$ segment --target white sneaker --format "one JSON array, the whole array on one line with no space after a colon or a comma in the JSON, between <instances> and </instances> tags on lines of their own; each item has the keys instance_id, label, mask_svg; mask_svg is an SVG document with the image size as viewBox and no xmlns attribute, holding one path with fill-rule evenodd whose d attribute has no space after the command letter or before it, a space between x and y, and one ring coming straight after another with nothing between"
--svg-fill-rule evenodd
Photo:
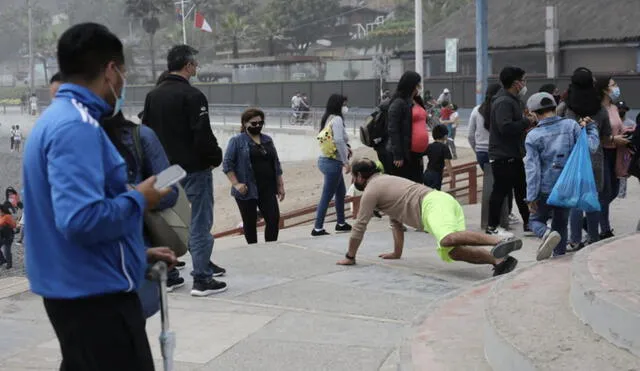
<instances>
[{"instance_id":1,"label":"white sneaker","mask_svg":"<svg viewBox=\"0 0 640 371\"><path fill-rule=\"evenodd\" d=\"M497 237L508 238L514 237L514 234L505 230L505 229L501 227L493 228L488 227L485 232L490 235L497 236Z\"/></svg>"},{"instance_id":2,"label":"white sneaker","mask_svg":"<svg viewBox=\"0 0 640 371\"><path fill-rule=\"evenodd\" d=\"M513 214L510 214L508 217L508 224L511 225L515 225L520 223L520 221L518 217Z\"/></svg>"},{"instance_id":3,"label":"white sneaker","mask_svg":"<svg viewBox=\"0 0 640 371\"><path fill-rule=\"evenodd\" d=\"M557 232L549 229L542 238L542 242L539 247L537 251L537 261L545 260L550 258L555 248L559 244L561 239L561 235Z\"/></svg>"}]
</instances>

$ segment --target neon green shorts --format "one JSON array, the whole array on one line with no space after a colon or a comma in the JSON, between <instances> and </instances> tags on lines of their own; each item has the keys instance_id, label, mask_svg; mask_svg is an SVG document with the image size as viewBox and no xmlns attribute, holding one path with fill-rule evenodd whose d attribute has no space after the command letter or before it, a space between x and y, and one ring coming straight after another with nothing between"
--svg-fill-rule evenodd
<instances>
[{"instance_id":1,"label":"neon green shorts","mask_svg":"<svg viewBox=\"0 0 640 371\"><path fill-rule=\"evenodd\" d=\"M422 203L421 217L425 231L434 236L438 244L438 253L443 261L450 262L454 261L449 256L450 251L455 247L445 247L439 243L449 234L466 230L464 213L462 208L456 199L447 193L435 190L430 192L423 198Z\"/></svg>"}]
</instances>

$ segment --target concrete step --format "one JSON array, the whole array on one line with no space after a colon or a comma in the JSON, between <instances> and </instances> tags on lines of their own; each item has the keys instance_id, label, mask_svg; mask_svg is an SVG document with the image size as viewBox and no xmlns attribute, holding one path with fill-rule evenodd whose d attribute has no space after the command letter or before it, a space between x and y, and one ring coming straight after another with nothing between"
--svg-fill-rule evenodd
<instances>
[{"instance_id":1,"label":"concrete step","mask_svg":"<svg viewBox=\"0 0 640 371\"><path fill-rule=\"evenodd\" d=\"M486 304L485 313L486 318L484 343L487 359L494 371L531 371L535 370L562 371L571 370L592 371L615 370L640 370L640 359L627 351L617 347L592 331L590 327L582 323L573 312L569 301L572 257L568 256L538 264L497 282L490 294Z\"/></svg>"},{"instance_id":2,"label":"concrete step","mask_svg":"<svg viewBox=\"0 0 640 371\"><path fill-rule=\"evenodd\" d=\"M418 320L414 328L414 334L406 341L401 349L401 369L419 371L492 371L485 359L482 343L483 337L483 309L485 301L495 280L489 280L462 292L458 291L452 295L438 301L426 310L426 316Z\"/></svg>"},{"instance_id":3,"label":"concrete step","mask_svg":"<svg viewBox=\"0 0 640 371\"><path fill-rule=\"evenodd\" d=\"M573 271L571 283L571 302L577 316L597 333L619 347L626 349L640 357L640 282L638 272L638 263L640 259L640 233L612 240L607 240L602 243L589 247L578 253L573 262Z\"/></svg>"}]
</instances>

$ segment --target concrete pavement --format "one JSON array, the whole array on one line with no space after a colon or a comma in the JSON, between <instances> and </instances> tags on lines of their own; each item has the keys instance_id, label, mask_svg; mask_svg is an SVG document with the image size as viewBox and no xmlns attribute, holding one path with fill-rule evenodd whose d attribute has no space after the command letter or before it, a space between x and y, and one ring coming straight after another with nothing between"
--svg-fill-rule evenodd
<instances>
[{"instance_id":1,"label":"concrete pavement","mask_svg":"<svg viewBox=\"0 0 640 371\"><path fill-rule=\"evenodd\" d=\"M348 238L346 234L309 238L310 226L284 230L280 242L247 247L240 236L216 241L215 261L228 269L229 290L225 293L207 298L190 297L190 278L186 286L169 295L171 323L177 335L176 370L297 370L396 370L401 361L400 351L404 339L413 332L412 325L442 298L491 277L491 267L458 263L446 264L437 258L432 237L426 234L412 231L407 232L403 260L383 261L376 256L393 248L387 219L373 221L368 231L355 267L339 267L334 263L344 255ZM44 312L40 298L24 290L24 280L0 281L0 370L55 370L60 360L57 342ZM640 203L636 195L640 188L635 181L630 181L629 194L635 197L616 203L612 213L616 232L635 231ZM520 269L533 264L538 240L526 237L524 248L514 255L520 260ZM161 359L158 345L159 317L155 316L148 321L148 334L156 359ZM480 210L478 205L464 207L470 229L479 230ZM470 336L463 326L453 328L460 337Z\"/></svg>"}]
</instances>

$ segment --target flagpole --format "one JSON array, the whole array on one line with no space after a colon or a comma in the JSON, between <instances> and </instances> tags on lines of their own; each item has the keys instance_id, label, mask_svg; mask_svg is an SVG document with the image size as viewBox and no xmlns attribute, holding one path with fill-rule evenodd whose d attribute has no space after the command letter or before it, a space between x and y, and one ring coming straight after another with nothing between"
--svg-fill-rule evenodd
<instances>
[{"instance_id":1,"label":"flagpole","mask_svg":"<svg viewBox=\"0 0 640 371\"><path fill-rule=\"evenodd\" d=\"M185 8L184 6L185 0L181 0L181 7L182 23L183 43L183 44L187 45L186 26L185 21L186 17L185 12Z\"/></svg>"}]
</instances>

